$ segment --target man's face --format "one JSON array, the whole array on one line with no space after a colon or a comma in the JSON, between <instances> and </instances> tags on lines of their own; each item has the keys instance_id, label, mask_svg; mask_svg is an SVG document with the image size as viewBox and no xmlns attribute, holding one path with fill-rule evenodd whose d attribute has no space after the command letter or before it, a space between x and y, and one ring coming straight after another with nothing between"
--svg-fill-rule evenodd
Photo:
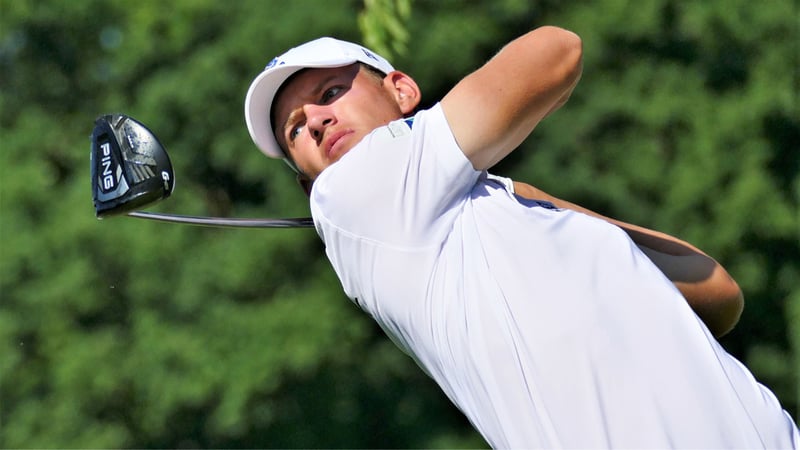
<instances>
[{"instance_id":1,"label":"man's face","mask_svg":"<svg viewBox=\"0 0 800 450\"><path fill-rule=\"evenodd\" d=\"M379 79L358 64L343 67L322 69L308 69L299 73L285 84L274 103L274 118L276 138L279 144L288 154L302 172L313 180L326 168L337 161L372 130L404 116L388 84Z\"/></svg>"}]
</instances>

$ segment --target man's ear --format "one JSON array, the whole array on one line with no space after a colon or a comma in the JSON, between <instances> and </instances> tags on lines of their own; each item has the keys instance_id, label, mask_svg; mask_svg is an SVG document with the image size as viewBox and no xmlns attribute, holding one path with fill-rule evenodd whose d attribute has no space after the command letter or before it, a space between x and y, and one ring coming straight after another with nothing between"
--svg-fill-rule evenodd
<instances>
[{"instance_id":1,"label":"man's ear","mask_svg":"<svg viewBox=\"0 0 800 450\"><path fill-rule=\"evenodd\" d=\"M384 78L384 84L394 96L395 99L403 114L407 115L411 113L417 108L421 101L421 91L414 79L402 72L398 71L393 71Z\"/></svg>"}]
</instances>

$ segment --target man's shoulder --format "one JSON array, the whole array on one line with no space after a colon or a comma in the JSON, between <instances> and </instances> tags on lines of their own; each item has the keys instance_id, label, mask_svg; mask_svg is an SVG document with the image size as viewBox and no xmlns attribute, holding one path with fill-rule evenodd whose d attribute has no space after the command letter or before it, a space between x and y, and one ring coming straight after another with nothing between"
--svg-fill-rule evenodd
<instances>
[{"instance_id":1,"label":"man's shoulder","mask_svg":"<svg viewBox=\"0 0 800 450\"><path fill-rule=\"evenodd\" d=\"M403 235L410 241L428 241L431 229L440 227L442 223L452 220L452 214L465 199L480 175L463 155L449 130L439 104L430 109L420 111L411 118L403 118L380 127L368 135L337 162L323 171L315 182L311 197L312 213L324 217L339 230L348 230L362 236L372 236L379 240L394 241L403 240ZM402 231L394 229L400 224L404 224ZM389 229L393 236L386 237Z\"/></svg>"}]
</instances>

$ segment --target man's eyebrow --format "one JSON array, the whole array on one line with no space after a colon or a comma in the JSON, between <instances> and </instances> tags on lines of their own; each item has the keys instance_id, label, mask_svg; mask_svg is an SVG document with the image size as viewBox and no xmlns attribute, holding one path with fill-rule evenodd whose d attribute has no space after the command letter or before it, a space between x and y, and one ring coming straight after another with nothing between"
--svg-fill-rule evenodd
<instances>
[{"instance_id":1,"label":"man's eyebrow","mask_svg":"<svg viewBox=\"0 0 800 450\"><path fill-rule=\"evenodd\" d=\"M317 83L313 88L308 91L308 97L312 98L316 98L326 85L341 75L342 74L334 73L324 78ZM300 112L301 108L299 107L291 111L282 125L280 129L283 132L294 117L296 117Z\"/></svg>"},{"instance_id":2,"label":"man's eyebrow","mask_svg":"<svg viewBox=\"0 0 800 450\"><path fill-rule=\"evenodd\" d=\"M298 120L297 118L303 114L303 110L300 106L290 112L282 128L281 129L281 133L284 134L288 125L294 123Z\"/></svg>"}]
</instances>

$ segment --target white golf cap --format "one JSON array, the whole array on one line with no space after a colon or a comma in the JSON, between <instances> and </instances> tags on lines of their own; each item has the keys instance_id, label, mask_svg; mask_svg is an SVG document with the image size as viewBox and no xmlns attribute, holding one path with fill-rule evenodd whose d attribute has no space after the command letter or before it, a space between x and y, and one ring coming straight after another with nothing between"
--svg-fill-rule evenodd
<instances>
[{"instance_id":1,"label":"white golf cap","mask_svg":"<svg viewBox=\"0 0 800 450\"><path fill-rule=\"evenodd\" d=\"M271 122L271 109L276 94L284 82L295 73L306 68L326 68L339 67L361 62L387 74L395 70L391 64L381 56L360 45L327 37L323 37L298 46L273 59L250 85L245 101L245 116L248 129L252 139L260 150L269 157L288 159L277 143Z\"/></svg>"}]
</instances>

